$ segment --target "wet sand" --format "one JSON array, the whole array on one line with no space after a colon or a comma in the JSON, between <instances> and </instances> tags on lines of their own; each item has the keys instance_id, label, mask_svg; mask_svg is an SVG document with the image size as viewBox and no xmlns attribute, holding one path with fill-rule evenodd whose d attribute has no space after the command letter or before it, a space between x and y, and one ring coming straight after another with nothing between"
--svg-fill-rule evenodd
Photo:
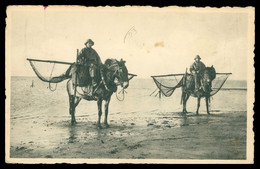
<instances>
[{"instance_id":1,"label":"wet sand","mask_svg":"<svg viewBox=\"0 0 260 169\"><path fill-rule=\"evenodd\" d=\"M147 159L246 159L246 112L235 112L212 114L210 115L202 114L198 116L192 113L185 114L173 112L158 116L158 119L154 118L152 121L150 118L145 119L145 125L137 125L130 119L125 119L121 121L110 120L110 128L97 129L96 122L86 120L85 118L78 118L78 122L75 126L71 126L69 120L46 120L37 121L33 119L28 119L23 125L19 125L19 129L16 127L18 122L14 123L12 129L16 131L15 137L11 142L10 154L12 158L94 158ZM178 118L179 124L174 124L174 121ZM19 131L26 131L26 133Z\"/></svg>"},{"instance_id":2,"label":"wet sand","mask_svg":"<svg viewBox=\"0 0 260 169\"><path fill-rule=\"evenodd\" d=\"M186 114L181 114L182 106L180 103L180 91L176 91L172 97L159 99L148 95L153 91L154 86L147 88L144 83L136 84L129 87L128 92L123 102L118 101L114 95L110 103L108 121L111 127L99 129L96 127L97 115L97 106L95 102L82 101L77 108L76 113L77 124L71 127L68 106L68 98L66 92L65 85L59 85L55 92L51 92L46 88L45 83L37 82L35 79L36 88L29 88L23 83L13 84L10 120L10 158L53 158L66 159L70 158L93 159L191 159L217 159L222 160L237 159L246 159L246 132L247 127L246 96L246 91L222 91L215 95L211 101L211 115L207 115L204 98L201 102L200 115L195 115L196 105L196 99L190 98L186 109L191 112ZM27 84L31 81L24 79ZM15 93L24 93L19 95Z\"/></svg>"}]
</instances>

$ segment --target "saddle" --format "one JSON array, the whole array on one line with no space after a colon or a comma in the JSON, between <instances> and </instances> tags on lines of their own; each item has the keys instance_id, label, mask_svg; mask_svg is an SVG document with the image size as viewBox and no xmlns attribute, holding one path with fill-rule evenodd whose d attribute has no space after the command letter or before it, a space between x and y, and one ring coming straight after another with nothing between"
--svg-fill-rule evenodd
<instances>
[{"instance_id":1,"label":"saddle","mask_svg":"<svg viewBox=\"0 0 260 169\"><path fill-rule=\"evenodd\" d=\"M71 71L72 79L73 84L75 84L79 87L81 87L85 94L86 93L88 95L92 95L94 90L97 88L100 82L100 78L97 78L100 76L98 72L100 72L100 68L97 68L96 75L94 78L98 79L96 80L98 84L98 85L94 87L92 84L92 78L90 76L89 67L91 66L87 65L77 65L76 67L75 63L72 67Z\"/></svg>"},{"instance_id":2,"label":"saddle","mask_svg":"<svg viewBox=\"0 0 260 169\"><path fill-rule=\"evenodd\" d=\"M188 72L187 77L186 84L188 80L189 81L187 85L187 90L192 91L196 90L195 89L195 78L193 74L189 73ZM201 82L202 82L202 78L199 74L198 76L198 88L200 89L202 87Z\"/></svg>"},{"instance_id":3,"label":"saddle","mask_svg":"<svg viewBox=\"0 0 260 169\"><path fill-rule=\"evenodd\" d=\"M90 85L91 85L91 78L89 72L89 66L83 65L77 65L77 66L76 68L76 64L73 68L72 74L72 78L73 84L77 84L77 86L82 87L86 87Z\"/></svg>"}]
</instances>

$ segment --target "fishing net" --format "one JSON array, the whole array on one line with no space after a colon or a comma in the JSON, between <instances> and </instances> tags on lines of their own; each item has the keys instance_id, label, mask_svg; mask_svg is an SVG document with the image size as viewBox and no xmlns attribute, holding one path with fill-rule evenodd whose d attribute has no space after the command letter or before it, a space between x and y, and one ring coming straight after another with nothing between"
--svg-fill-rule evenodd
<instances>
[{"instance_id":1,"label":"fishing net","mask_svg":"<svg viewBox=\"0 0 260 169\"><path fill-rule=\"evenodd\" d=\"M222 87L231 73L216 73L216 78L212 81L212 85L211 87L212 91L210 93L211 96L215 95Z\"/></svg>"},{"instance_id":2,"label":"fishing net","mask_svg":"<svg viewBox=\"0 0 260 169\"><path fill-rule=\"evenodd\" d=\"M174 75L168 75L152 76L152 77L156 85L159 90L164 96L169 97L172 95L176 88L180 87L181 81L182 83L183 74L179 74Z\"/></svg>"},{"instance_id":3,"label":"fishing net","mask_svg":"<svg viewBox=\"0 0 260 169\"><path fill-rule=\"evenodd\" d=\"M41 62L37 61L29 60L31 66L33 70L39 79L45 82L54 83L58 83L66 79L65 73L68 69L70 65L68 64L59 64L51 62Z\"/></svg>"},{"instance_id":4,"label":"fishing net","mask_svg":"<svg viewBox=\"0 0 260 169\"><path fill-rule=\"evenodd\" d=\"M182 87L184 74L169 74L171 75L167 75L153 76L152 77L156 85L159 90L159 92L163 94L164 95L162 96L169 97L172 95L176 88ZM216 78L212 81L212 85L211 87L212 91L210 93L211 96L215 95L222 87L227 79L231 73L216 73ZM155 91L151 94L152 95Z\"/></svg>"},{"instance_id":5,"label":"fishing net","mask_svg":"<svg viewBox=\"0 0 260 169\"><path fill-rule=\"evenodd\" d=\"M74 74L76 70L75 67L71 66L73 63L64 62L54 61L48 61L31 59L27 59L29 62L33 70L39 79L45 82L52 83L58 83L68 78L67 75L70 70L72 74ZM89 76L85 76L90 74L89 73L88 71L89 71L88 67L83 67L81 66L77 72L78 74L78 78L77 76L78 81L77 82L79 86L86 86L88 85L84 83L86 82L90 82L91 80ZM128 79L130 80L137 75L129 73L128 75ZM71 77L73 78L74 77L75 79L75 76Z\"/></svg>"}]
</instances>

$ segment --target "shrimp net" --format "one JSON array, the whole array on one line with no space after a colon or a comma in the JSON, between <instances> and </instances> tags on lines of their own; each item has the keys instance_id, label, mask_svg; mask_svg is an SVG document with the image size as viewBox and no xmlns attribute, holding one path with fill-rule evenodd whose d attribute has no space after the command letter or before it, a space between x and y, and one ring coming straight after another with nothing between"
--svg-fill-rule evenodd
<instances>
[{"instance_id":1,"label":"shrimp net","mask_svg":"<svg viewBox=\"0 0 260 169\"><path fill-rule=\"evenodd\" d=\"M174 93L175 89L180 87L183 85L183 81L185 76L185 74L171 74L167 75L163 75L155 76L150 76L153 78L154 82L157 87L157 89L152 93L150 94L152 95L157 91L159 90L155 96L156 96L159 94L161 94L166 97L169 97ZM216 77L212 82L211 87L212 91L210 92L210 96L212 96L216 94L222 87L231 73L216 73Z\"/></svg>"},{"instance_id":2,"label":"shrimp net","mask_svg":"<svg viewBox=\"0 0 260 169\"><path fill-rule=\"evenodd\" d=\"M58 83L66 79L67 79L66 75L65 75L70 65L66 64L59 64L51 62L41 62L37 61L29 60L29 62L33 70L39 79L45 82L54 83Z\"/></svg>"}]
</instances>

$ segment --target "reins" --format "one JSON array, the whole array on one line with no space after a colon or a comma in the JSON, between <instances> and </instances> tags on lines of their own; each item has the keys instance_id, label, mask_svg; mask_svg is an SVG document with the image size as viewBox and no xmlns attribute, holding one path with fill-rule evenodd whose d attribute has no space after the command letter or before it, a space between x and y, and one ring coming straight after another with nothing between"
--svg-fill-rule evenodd
<instances>
[{"instance_id":1,"label":"reins","mask_svg":"<svg viewBox=\"0 0 260 169\"><path fill-rule=\"evenodd\" d=\"M118 93L117 95L117 91L116 93L116 97L119 101L123 101L125 97L125 92L127 95L127 93L124 88L119 92ZM123 98L121 99L118 98L118 94L120 94L122 91Z\"/></svg>"}]
</instances>

